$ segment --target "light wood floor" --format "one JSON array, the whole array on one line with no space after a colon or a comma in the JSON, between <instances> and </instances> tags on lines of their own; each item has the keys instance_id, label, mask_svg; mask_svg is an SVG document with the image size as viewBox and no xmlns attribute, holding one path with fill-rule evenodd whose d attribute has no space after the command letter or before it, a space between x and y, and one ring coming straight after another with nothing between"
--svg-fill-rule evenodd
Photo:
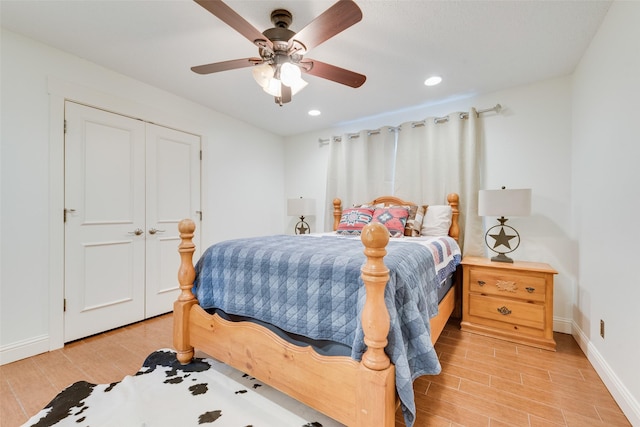
<instances>
[{"instance_id":1,"label":"light wood floor","mask_svg":"<svg viewBox=\"0 0 640 427\"><path fill-rule=\"evenodd\" d=\"M436 345L443 369L440 375L419 377L414 386L418 411L416 427L437 426L534 426L626 426L630 425L572 337L564 334L554 334L559 348L555 353L461 332L455 323L449 323ZM48 403L59 391L78 380L100 383L114 382L137 371L148 354L159 348L172 348L172 318L169 314L69 344L62 349L9 364L0 367L0 426L5 427L19 426ZM404 427L402 417L398 414L396 427Z\"/></svg>"}]
</instances>

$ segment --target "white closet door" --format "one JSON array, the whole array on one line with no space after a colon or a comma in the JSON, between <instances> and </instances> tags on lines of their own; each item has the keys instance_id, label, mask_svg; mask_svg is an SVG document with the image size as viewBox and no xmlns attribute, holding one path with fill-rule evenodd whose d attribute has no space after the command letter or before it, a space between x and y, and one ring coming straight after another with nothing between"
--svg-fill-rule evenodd
<instances>
[{"instance_id":1,"label":"white closet door","mask_svg":"<svg viewBox=\"0 0 640 427\"><path fill-rule=\"evenodd\" d=\"M67 342L172 311L174 302L178 296L179 238L177 226L180 219L189 218L197 221L198 226L194 240L199 250L200 172L200 138L195 135L174 130L67 101L65 105L66 132L65 143L65 298L64 341Z\"/></svg>"},{"instance_id":2,"label":"white closet door","mask_svg":"<svg viewBox=\"0 0 640 427\"><path fill-rule=\"evenodd\" d=\"M144 319L145 294L145 124L137 120L73 103L68 101L65 105L66 132L65 143L65 301L64 338L66 342Z\"/></svg>"},{"instance_id":3,"label":"white closet door","mask_svg":"<svg viewBox=\"0 0 640 427\"><path fill-rule=\"evenodd\" d=\"M181 219L188 218L196 220L200 209L200 137L198 136L147 123L146 132L146 166L147 170L146 191L146 316L149 317L172 311L174 302L177 298L179 291L177 276L180 261L177 251L179 243L178 223ZM199 238L194 242L199 250Z\"/></svg>"}]
</instances>

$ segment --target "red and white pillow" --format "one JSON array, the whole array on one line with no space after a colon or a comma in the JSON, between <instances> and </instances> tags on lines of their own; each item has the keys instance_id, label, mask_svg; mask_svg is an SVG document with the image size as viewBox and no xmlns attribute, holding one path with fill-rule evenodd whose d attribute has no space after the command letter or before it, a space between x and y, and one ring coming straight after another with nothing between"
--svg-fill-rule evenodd
<instances>
[{"instance_id":1,"label":"red and white pillow","mask_svg":"<svg viewBox=\"0 0 640 427\"><path fill-rule=\"evenodd\" d=\"M391 237L403 237L405 233L405 228L408 216L409 216L409 208L402 206L390 206L392 207L376 208L374 212L372 221L382 223L389 231Z\"/></svg>"},{"instance_id":2,"label":"red and white pillow","mask_svg":"<svg viewBox=\"0 0 640 427\"><path fill-rule=\"evenodd\" d=\"M341 217L336 233L343 235L354 235L356 236L361 234L363 228L373 220L374 208L362 207L357 208L350 208L343 210Z\"/></svg>"}]
</instances>

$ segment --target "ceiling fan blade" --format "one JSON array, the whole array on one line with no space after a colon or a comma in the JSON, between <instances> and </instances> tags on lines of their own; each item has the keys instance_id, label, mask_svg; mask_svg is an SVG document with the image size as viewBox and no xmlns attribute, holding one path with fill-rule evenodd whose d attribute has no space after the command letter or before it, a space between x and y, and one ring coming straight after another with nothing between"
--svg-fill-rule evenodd
<instances>
[{"instance_id":1,"label":"ceiling fan blade","mask_svg":"<svg viewBox=\"0 0 640 427\"><path fill-rule=\"evenodd\" d=\"M202 65L191 67L191 70L199 74L209 74L224 71L235 69L248 67L256 65L261 63L264 61L260 58L244 58L242 59L230 60L226 61Z\"/></svg>"},{"instance_id":2,"label":"ceiling fan blade","mask_svg":"<svg viewBox=\"0 0 640 427\"><path fill-rule=\"evenodd\" d=\"M366 80L366 76L358 73L312 59L305 58L304 60L299 63L302 71L308 74L326 79L345 85L355 88L362 86Z\"/></svg>"},{"instance_id":3,"label":"ceiling fan blade","mask_svg":"<svg viewBox=\"0 0 640 427\"><path fill-rule=\"evenodd\" d=\"M362 18L362 12L355 2L351 0L340 0L316 18L296 34L289 40L290 44L295 40L303 44L308 51L360 21Z\"/></svg>"},{"instance_id":4,"label":"ceiling fan blade","mask_svg":"<svg viewBox=\"0 0 640 427\"><path fill-rule=\"evenodd\" d=\"M241 16L222 1L220 0L195 0L197 3L218 18L234 29L254 44L258 41L263 45L273 50L273 45L271 41L266 38L263 34Z\"/></svg>"}]
</instances>

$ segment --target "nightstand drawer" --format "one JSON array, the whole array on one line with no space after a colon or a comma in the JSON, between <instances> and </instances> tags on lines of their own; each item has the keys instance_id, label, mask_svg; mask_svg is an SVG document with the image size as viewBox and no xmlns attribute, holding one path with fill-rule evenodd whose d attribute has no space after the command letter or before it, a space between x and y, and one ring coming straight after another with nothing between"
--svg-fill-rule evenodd
<instances>
[{"instance_id":1,"label":"nightstand drawer","mask_svg":"<svg viewBox=\"0 0 640 427\"><path fill-rule=\"evenodd\" d=\"M544 322L545 318L545 306L538 304L528 303L482 295L469 294L469 315L476 317L520 325L542 330L545 326Z\"/></svg>"},{"instance_id":2,"label":"nightstand drawer","mask_svg":"<svg viewBox=\"0 0 640 427\"><path fill-rule=\"evenodd\" d=\"M502 273L498 271L476 269L472 269L469 273L469 291L480 293L487 295L494 295L520 299L530 301L545 302L546 283L545 278L509 272Z\"/></svg>"}]
</instances>

